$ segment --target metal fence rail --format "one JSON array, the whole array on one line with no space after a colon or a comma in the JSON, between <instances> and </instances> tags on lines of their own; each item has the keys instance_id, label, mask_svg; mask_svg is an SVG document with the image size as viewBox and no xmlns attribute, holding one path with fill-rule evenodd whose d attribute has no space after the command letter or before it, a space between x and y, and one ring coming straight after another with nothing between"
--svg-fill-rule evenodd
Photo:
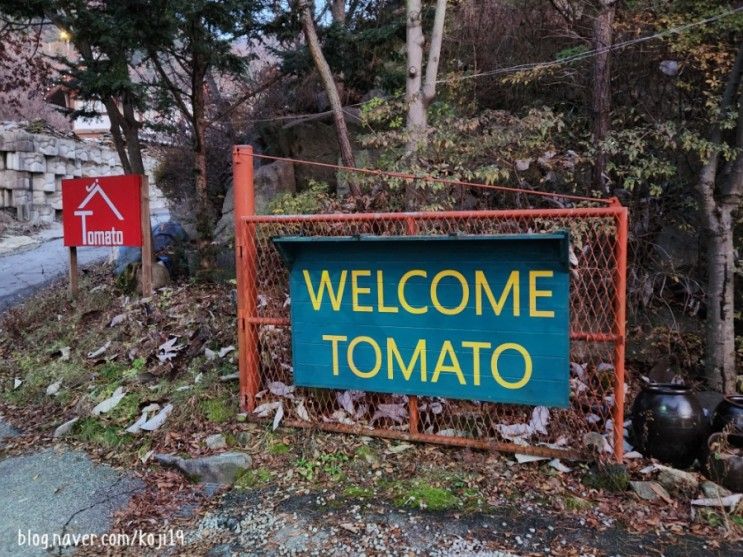
<instances>
[{"instance_id":1,"label":"metal fence rail","mask_svg":"<svg viewBox=\"0 0 743 557\"><path fill-rule=\"evenodd\" d=\"M610 431L615 459L623 459L625 312L627 236L627 210L616 203L602 207L527 210L259 216L253 215L252 162L249 148L235 148L235 214L238 291L238 329L241 406L251 413L262 405L280 402L287 425L321 428L325 430L509 451L546 456L580 456L584 433ZM571 232L570 332L571 343L570 406L564 409L550 409L547 422L545 410L524 406L435 398L301 388L287 394L285 387L293 384L288 272L271 238L285 235L304 236L496 234L553 232L561 229ZM518 424L532 425L528 434L519 434Z\"/></svg>"}]
</instances>

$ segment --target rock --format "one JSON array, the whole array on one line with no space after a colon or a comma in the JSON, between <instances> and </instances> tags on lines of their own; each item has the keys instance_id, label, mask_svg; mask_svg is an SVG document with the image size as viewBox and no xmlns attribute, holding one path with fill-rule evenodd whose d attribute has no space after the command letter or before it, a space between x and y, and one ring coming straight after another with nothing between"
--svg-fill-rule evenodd
<instances>
[{"instance_id":1,"label":"rock","mask_svg":"<svg viewBox=\"0 0 743 557\"><path fill-rule=\"evenodd\" d=\"M699 481L696 475L691 473L676 469L671 467L659 465L658 468L660 472L657 479L659 483L671 493L678 495L692 496L696 494L699 488Z\"/></svg>"},{"instance_id":2,"label":"rock","mask_svg":"<svg viewBox=\"0 0 743 557\"><path fill-rule=\"evenodd\" d=\"M743 497L743 494L734 494L721 498L711 498L695 499L691 501L691 505L698 506L712 507L716 508L723 507L734 509L738 505Z\"/></svg>"},{"instance_id":3,"label":"rock","mask_svg":"<svg viewBox=\"0 0 743 557\"><path fill-rule=\"evenodd\" d=\"M388 96L386 92L382 89L378 88L373 88L364 94L361 99L361 103L365 103L373 99L384 99Z\"/></svg>"},{"instance_id":4,"label":"rock","mask_svg":"<svg viewBox=\"0 0 743 557\"><path fill-rule=\"evenodd\" d=\"M162 262L159 261L152 264L152 285L154 290L168 286L171 282L170 274L168 270ZM136 272L137 290L141 291L141 267L138 266Z\"/></svg>"},{"instance_id":5,"label":"rock","mask_svg":"<svg viewBox=\"0 0 743 557\"><path fill-rule=\"evenodd\" d=\"M676 76L679 72L679 62L675 60L664 60L659 63L659 68L662 73L667 76L672 77Z\"/></svg>"},{"instance_id":6,"label":"rock","mask_svg":"<svg viewBox=\"0 0 743 557\"><path fill-rule=\"evenodd\" d=\"M53 434L53 438L60 438L70 433L76 423L79 419L79 417L76 417L62 424L56 428Z\"/></svg>"},{"instance_id":7,"label":"rock","mask_svg":"<svg viewBox=\"0 0 743 557\"><path fill-rule=\"evenodd\" d=\"M225 244L231 241L234 237L234 214L230 212L223 215L217 223L214 230L214 235L215 241L221 244Z\"/></svg>"},{"instance_id":8,"label":"rock","mask_svg":"<svg viewBox=\"0 0 743 557\"><path fill-rule=\"evenodd\" d=\"M47 386L46 392L47 396L56 396L61 388L62 382L63 381L59 380Z\"/></svg>"},{"instance_id":9,"label":"rock","mask_svg":"<svg viewBox=\"0 0 743 557\"><path fill-rule=\"evenodd\" d=\"M31 175L30 173L9 169L0 171L0 182L5 189L26 190L30 189L31 185Z\"/></svg>"},{"instance_id":10,"label":"rock","mask_svg":"<svg viewBox=\"0 0 743 557\"><path fill-rule=\"evenodd\" d=\"M290 193L296 193L297 188L293 163L285 161L276 161L270 164L264 165L256 169L254 175L255 199L255 209L258 214L266 214L270 203L281 194ZM222 208L222 214L215 228L214 237L220 243L228 243L234 236L234 190L231 186L226 192Z\"/></svg>"},{"instance_id":11,"label":"rock","mask_svg":"<svg viewBox=\"0 0 743 557\"><path fill-rule=\"evenodd\" d=\"M702 492L705 498L723 498L732 495L732 492L724 487L718 485L711 481L707 480L701 483L701 488Z\"/></svg>"},{"instance_id":12,"label":"rock","mask_svg":"<svg viewBox=\"0 0 743 557\"><path fill-rule=\"evenodd\" d=\"M227 443L225 438L223 434L214 434L206 437L205 442L207 448L214 450L219 449L223 449L227 447Z\"/></svg>"},{"instance_id":13,"label":"rock","mask_svg":"<svg viewBox=\"0 0 743 557\"><path fill-rule=\"evenodd\" d=\"M661 499L667 502L671 502L671 497L665 489L661 485L656 482L650 481L630 481L630 486L635 493L642 499L648 501L654 501Z\"/></svg>"},{"instance_id":14,"label":"rock","mask_svg":"<svg viewBox=\"0 0 743 557\"><path fill-rule=\"evenodd\" d=\"M169 272L165 266L162 261L159 261L153 265L152 270L152 276L153 288L156 289L162 288L170 284L171 280Z\"/></svg>"},{"instance_id":15,"label":"rock","mask_svg":"<svg viewBox=\"0 0 743 557\"><path fill-rule=\"evenodd\" d=\"M234 213L234 189L231 184L225 195L222 207L222 215Z\"/></svg>"},{"instance_id":16,"label":"rock","mask_svg":"<svg viewBox=\"0 0 743 557\"><path fill-rule=\"evenodd\" d=\"M237 442L240 446L244 447L249 445L252 441L252 437L250 433L244 431L237 434Z\"/></svg>"},{"instance_id":17,"label":"rock","mask_svg":"<svg viewBox=\"0 0 743 557\"><path fill-rule=\"evenodd\" d=\"M210 483L231 485L239 475L250 467L252 463L251 457L243 453L231 452L218 455L193 459L184 459L173 455L155 454L154 459L164 465L176 468L189 477L203 483Z\"/></svg>"},{"instance_id":18,"label":"rock","mask_svg":"<svg viewBox=\"0 0 743 557\"><path fill-rule=\"evenodd\" d=\"M269 203L279 195L286 193L296 193L296 185L294 169L294 164L286 161L276 161L270 164L259 167L255 172L254 176L255 192L255 206L257 214L266 214Z\"/></svg>"},{"instance_id":19,"label":"rock","mask_svg":"<svg viewBox=\"0 0 743 557\"><path fill-rule=\"evenodd\" d=\"M5 422L2 421L2 416L0 416L0 448L4 445L3 440L9 438L16 437L19 433L17 430Z\"/></svg>"},{"instance_id":20,"label":"rock","mask_svg":"<svg viewBox=\"0 0 743 557\"><path fill-rule=\"evenodd\" d=\"M611 452L611 448L604 436L597 432L588 432L583 437L583 443L586 448L594 452L598 453Z\"/></svg>"}]
</instances>

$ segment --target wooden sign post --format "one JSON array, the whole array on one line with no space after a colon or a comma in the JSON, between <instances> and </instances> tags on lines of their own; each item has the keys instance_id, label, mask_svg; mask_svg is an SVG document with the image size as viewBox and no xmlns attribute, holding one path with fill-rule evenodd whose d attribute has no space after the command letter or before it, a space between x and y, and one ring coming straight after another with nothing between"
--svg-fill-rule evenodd
<instances>
[{"instance_id":1,"label":"wooden sign post","mask_svg":"<svg viewBox=\"0 0 743 557\"><path fill-rule=\"evenodd\" d=\"M78 290L78 275L77 252L77 246L69 246L69 291L71 296L74 297Z\"/></svg>"},{"instance_id":2,"label":"wooden sign post","mask_svg":"<svg viewBox=\"0 0 743 557\"><path fill-rule=\"evenodd\" d=\"M140 215L142 239L141 260L141 282L142 296L147 297L151 296L153 292L153 288L152 267L153 263L152 242L151 225L149 201L149 179L145 176L140 176Z\"/></svg>"},{"instance_id":3,"label":"wooden sign post","mask_svg":"<svg viewBox=\"0 0 743 557\"><path fill-rule=\"evenodd\" d=\"M62 180L62 194L64 245L69 248L69 267L70 293L74 296L78 289L78 268L77 247L96 247L141 247L142 253L141 283L143 296L150 296L152 292L152 252L148 181L145 176L135 175L91 177Z\"/></svg>"}]
</instances>

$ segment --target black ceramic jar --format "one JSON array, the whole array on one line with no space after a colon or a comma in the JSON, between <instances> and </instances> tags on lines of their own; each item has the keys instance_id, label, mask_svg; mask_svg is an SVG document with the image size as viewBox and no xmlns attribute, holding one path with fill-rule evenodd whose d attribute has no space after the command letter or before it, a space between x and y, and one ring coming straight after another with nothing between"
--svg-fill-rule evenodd
<instances>
[{"instance_id":1,"label":"black ceramic jar","mask_svg":"<svg viewBox=\"0 0 743 557\"><path fill-rule=\"evenodd\" d=\"M743 395L733 395L731 396L726 396L719 404L716 409L713 417L712 432L719 432L732 423L732 430L739 433L743 433Z\"/></svg>"},{"instance_id":2,"label":"black ceramic jar","mask_svg":"<svg viewBox=\"0 0 743 557\"><path fill-rule=\"evenodd\" d=\"M644 387L635 399L632 409L632 429L634 442L638 450L647 457L653 457L677 467L684 468L692 464L704 442L708 427L701 405L688 387L674 384L652 384Z\"/></svg>"}]
</instances>

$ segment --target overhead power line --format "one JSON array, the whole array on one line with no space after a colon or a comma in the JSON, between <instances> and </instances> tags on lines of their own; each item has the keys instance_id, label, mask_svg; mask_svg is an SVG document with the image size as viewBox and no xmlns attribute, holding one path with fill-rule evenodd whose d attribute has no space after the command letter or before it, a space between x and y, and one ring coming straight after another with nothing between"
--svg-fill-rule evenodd
<instances>
[{"instance_id":1,"label":"overhead power line","mask_svg":"<svg viewBox=\"0 0 743 557\"><path fill-rule=\"evenodd\" d=\"M590 50L555 60L527 63L477 73L444 78L437 80L437 84L442 84L520 72L535 69L544 69L576 62L591 58L597 55L622 49L638 44L685 32L694 28L710 24L743 12L743 6L715 15L649 35L620 42L607 47ZM294 120L316 117L325 113L307 113L254 119L248 118L233 120L231 121L269 122L273 121ZM362 106L366 102L359 102L343 107L350 108ZM387 98L394 99L404 96L405 93L398 93Z\"/></svg>"},{"instance_id":2,"label":"overhead power line","mask_svg":"<svg viewBox=\"0 0 743 557\"><path fill-rule=\"evenodd\" d=\"M690 29L712 23L734 15L743 11L743 7L739 7L710 17L655 33L651 35L636 38L614 44L610 46L594 49L556 60L541 62L528 63L472 74L459 76L438 80L437 83L446 83L517 72L533 69L541 69L571 63L638 44L676 34L680 34Z\"/></svg>"}]
</instances>

